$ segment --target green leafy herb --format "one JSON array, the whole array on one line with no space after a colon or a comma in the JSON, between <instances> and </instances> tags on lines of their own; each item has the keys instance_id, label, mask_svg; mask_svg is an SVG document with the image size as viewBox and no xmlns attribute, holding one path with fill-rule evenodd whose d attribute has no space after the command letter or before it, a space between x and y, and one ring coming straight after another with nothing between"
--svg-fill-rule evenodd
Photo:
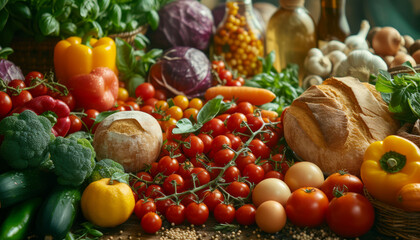
<instances>
[{"instance_id":1,"label":"green leafy herb","mask_svg":"<svg viewBox=\"0 0 420 240\"><path fill-rule=\"evenodd\" d=\"M409 62L401 64L413 73L401 73L391 76L389 72L383 70L379 70L379 74L376 81L376 88L381 94L383 99L388 105L389 111L393 113L395 118L403 122L413 123L420 118L420 74L413 68Z\"/></svg>"},{"instance_id":2,"label":"green leafy herb","mask_svg":"<svg viewBox=\"0 0 420 240\"><path fill-rule=\"evenodd\" d=\"M271 103L265 104L261 106L262 109L271 110L281 113L285 107L289 106L295 98L297 98L302 92L303 94L303 89L299 85L298 70L298 66L295 64L289 64L286 68L279 72L274 68L273 64L275 60L275 52L271 51L265 58L259 58L262 63L263 69L262 73L256 75L251 79L246 81L245 85L255 87L268 89L276 94L276 98Z\"/></svg>"},{"instance_id":3,"label":"green leafy herb","mask_svg":"<svg viewBox=\"0 0 420 240\"><path fill-rule=\"evenodd\" d=\"M174 134L179 134L190 133L198 131L204 124L212 119L219 114L229 109L232 103L231 102L227 103L223 102L223 96L217 96L206 103L200 110L197 115L197 121L198 122L194 123L190 120L186 118L180 119L176 124L176 128L172 129Z\"/></svg>"}]
</instances>

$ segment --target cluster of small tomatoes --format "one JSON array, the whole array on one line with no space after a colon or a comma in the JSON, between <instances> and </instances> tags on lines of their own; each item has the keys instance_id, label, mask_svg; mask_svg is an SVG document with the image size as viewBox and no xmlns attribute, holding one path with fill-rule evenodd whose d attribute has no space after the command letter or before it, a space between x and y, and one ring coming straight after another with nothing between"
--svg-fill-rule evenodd
<instances>
[{"instance_id":1,"label":"cluster of small tomatoes","mask_svg":"<svg viewBox=\"0 0 420 240\"><path fill-rule=\"evenodd\" d=\"M226 66L225 62L222 60L213 60L212 63L212 69L214 73L216 79L217 79L221 82L217 82L215 85L219 84L227 86L242 86L245 84L245 80L243 77L239 76L235 77L231 70L227 69Z\"/></svg>"}]
</instances>

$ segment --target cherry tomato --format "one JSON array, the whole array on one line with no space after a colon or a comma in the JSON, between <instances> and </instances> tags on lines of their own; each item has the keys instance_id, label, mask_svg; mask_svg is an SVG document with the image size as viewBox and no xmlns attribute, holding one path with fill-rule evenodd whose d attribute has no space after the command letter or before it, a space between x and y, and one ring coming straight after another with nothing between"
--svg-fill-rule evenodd
<instances>
[{"instance_id":1,"label":"cherry tomato","mask_svg":"<svg viewBox=\"0 0 420 240\"><path fill-rule=\"evenodd\" d=\"M176 125L171 125L173 126L169 126L166 130L165 132L166 134L166 138L169 140L181 140L182 136L181 134L175 134L171 131L175 128L176 128Z\"/></svg>"},{"instance_id":2,"label":"cherry tomato","mask_svg":"<svg viewBox=\"0 0 420 240\"><path fill-rule=\"evenodd\" d=\"M155 184L151 184L147 189L145 193L146 197L147 197L154 199L163 196L163 190L161 186Z\"/></svg>"},{"instance_id":3,"label":"cherry tomato","mask_svg":"<svg viewBox=\"0 0 420 240\"><path fill-rule=\"evenodd\" d=\"M271 158L274 162L271 163L274 165L274 169L281 172L284 175L290 167L289 163L290 164L282 154L276 154L271 157Z\"/></svg>"},{"instance_id":4,"label":"cherry tomato","mask_svg":"<svg viewBox=\"0 0 420 240\"><path fill-rule=\"evenodd\" d=\"M188 107L191 108L193 108L199 110L201 109L203 105L203 101L199 98L193 98L189 103Z\"/></svg>"},{"instance_id":5,"label":"cherry tomato","mask_svg":"<svg viewBox=\"0 0 420 240\"><path fill-rule=\"evenodd\" d=\"M247 122L247 119L245 115L241 113L233 113L226 121L226 125L227 129L233 132L233 131L243 133L248 130L244 122Z\"/></svg>"},{"instance_id":6,"label":"cherry tomato","mask_svg":"<svg viewBox=\"0 0 420 240\"><path fill-rule=\"evenodd\" d=\"M224 61L220 60L213 60L212 63L212 69L218 73L222 70L225 69L226 65L225 65Z\"/></svg>"},{"instance_id":7,"label":"cherry tomato","mask_svg":"<svg viewBox=\"0 0 420 240\"><path fill-rule=\"evenodd\" d=\"M241 102L237 104L236 111L237 112L241 113L245 115L250 114L252 114L254 110L254 108L252 104L248 102Z\"/></svg>"},{"instance_id":8,"label":"cherry tomato","mask_svg":"<svg viewBox=\"0 0 420 240\"><path fill-rule=\"evenodd\" d=\"M259 164L263 169L265 173L267 173L274 170L274 168L272 164L271 165L270 161L266 160L261 160L260 159Z\"/></svg>"},{"instance_id":9,"label":"cherry tomato","mask_svg":"<svg viewBox=\"0 0 420 240\"><path fill-rule=\"evenodd\" d=\"M233 75L230 71L226 69L222 69L221 71L220 69L219 76L221 80L223 80L227 81L231 81L233 77Z\"/></svg>"},{"instance_id":10,"label":"cherry tomato","mask_svg":"<svg viewBox=\"0 0 420 240\"><path fill-rule=\"evenodd\" d=\"M213 212L216 206L224 201L224 197L222 193L217 189L212 190L214 191L207 190L202 193L203 203L205 203L210 211Z\"/></svg>"},{"instance_id":11,"label":"cherry tomato","mask_svg":"<svg viewBox=\"0 0 420 240\"><path fill-rule=\"evenodd\" d=\"M129 93L127 89L120 87L118 88L118 92L117 99L119 100L126 101L128 99L129 95Z\"/></svg>"},{"instance_id":12,"label":"cherry tomato","mask_svg":"<svg viewBox=\"0 0 420 240\"><path fill-rule=\"evenodd\" d=\"M76 101L73 95L69 92L69 93L66 94L68 95L62 95L58 94L55 98L60 100L67 104L67 105L70 109L71 111L75 108L76 102Z\"/></svg>"},{"instance_id":13,"label":"cherry tomato","mask_svg":"<svg viewBox=\"0 0 420 240\"><path fill-rule=\"evenodd\" d=\"M344 171L339 171L339 172L331 174L331 175L326 178L326 179L320 187L320 191L321 189L326 195L330 201L334 198L333 191L334 187L337 187L341 190L343 190L347 192L354 192L356 193L363 194L363 183L357 176L353 175L350 174Z\"/></svg>"},{"instance_id":14,"label":"cherry tomato","mask_svg":"<svg viewBox=\"0 0 420 240\"><path fill-rule=\"evenodd\" d=\"M232 150L228 149L223 149L216 152L213 158L216 165L220 166L224 166L230 162L234 158L235 154Z\"/></svg>"},{"instance_id":15,"label":"cherry tomato","mask_svg":"<svg viewBox=\"0 0 420 240\"><path fill-rule=\"evenodd\" d=\"M209 215L209 211L207 207L204 203L200 203L192 202L186 207L185 214L186 218L188 222L194 225L200 225L204 224L207 220Z\"/></svg>"},{"instance_id":16,"label":"cherry tomato","mask_svg":"<svg viewBox=\"0 0 420 240\"><path fill-rule=\"evenodd\" d=\"M201 133L197 135L203 142L204 146L203 153L207 153L211 150L211 146L212 146L213 139L209 134Z\"/></svg>"},{"instance_id":17,"label":"cherry tomato","mask_svg":"<svg viewBox=\"0 0 420 240\"><path fill-rule=\"evenodd\" d=\"M9 95L5 92L0 91L0 117L6 116L11 110L13 105L12 102L12 100Z\"/></svg>"},{"instance_id":18,"label":"cherry tomato","mask_svg":"<svg viewBox=\"0 0 420 240\"><path fill-rule=\"evenodd\" d=\"M237 222L241 225L251 225L255 223L255 219L256 209L254 205L250 204L245 204L237 209L235 213L235 218Z\"/></svg>"},{"instance_id":19,"label":"cherry tomato","mask_svg":"<svg viewBox=\"0 0 420 240\"><path fill-rule=\"evenodd\" d=\"M229 182L237 181L241 175L239 170L238 168L234 166L229 166L224 173L223 178L224 179L226 183L231 183Z\"/></svg>"},{"instance_id":20,"label":"cherry tomato","mask_svg":"<svg viewBox=\"0 0 420 240\"><path fill-rule=\"evenodd\" d=\"M135 175L139 178L139 181L149 181L149 182L153 181L153 180L152 176L148 173L143 171L139 172Z\"/></svg>"},{"instance_id":21,"label":"cherry tomato","mask_svg":"<svg viewBox=\"0 0 420 240\"><path fill-rule=\"evenodd\" d=\"M271 178L276 178L282 180L284 180L284 175L280 172L272 170L267 172L266 172L264 176L264 179Z\"/></svg>"},{"instance_id":22,"label":"cherry tomato","mask_svg":"<svg viewBox=\"0 0 420 240\"><path fill-rule=\"evenodd\" d=\"M187 97L182 95L178 95L173 98L174 105L179 107L183 110L187 109L189 105L189 101Z\"/></svg>"},{"instance_id":23,"label":"cherry tomato","mask_svg":"<svg viewBox=\"0 0 420 240\"><path fill-rule=\"evenodd\" d=\"M253 163L250 163L245 166L242 172L243 177L247 177L247 180L252 183L257 184L264 179L264 175L265 173L262 167Z\"/></svg>"},{"instance_id":24,"label":"cherry tomato","mask_svg":"<svg viewBox=\"0 0 420 240\"><path fill-rule=\"evenodd\" d=\"M119 105L114 107L113 107L109 110L114 111L125 111L126 109L123 105Z\"/></svg>"},{"instance_id":25,"label":"cherry tomato","mask_svg":"<svg viewBox=\"0 0 420 240\"><path fill-rule=\"evenodd\" d=\"M234 79L227 81L225 86L233 86L238 87L242 86L241 82L238 81Z\"/></svg>"},{"instance_id":26,"label":"cherry tomato","mask_svg":"<svg viewBox=\"0 0 420 240\"><path fill-rule=\"evenodd\" d=\"M155 105L155 109L157 109L165 111L169 109L169 104L164 100L158 100Z\"/></svg>"},{"instance_id":27,"label":"cherry tomato","mask_svg":"<svg viewBox=\"0 0 420 240\"><path fill-rule=\"evenodd\" d=\"M8 86L13 88L16 89L24 89L26 86L25 82L21 80L17 79L15 79L11 81L8 84ZM16 92L11 90L7 90L7 94L8 92L9 96L14 96L12 95L18 94Z\"/></svg>"},{"instance_id":28,"label":"cherry tomato","mask_svg":"<svg viewBox=\"0 0 420 240\"><path fill-rule=\"evenodd\" d=\"M154 177L159 173L158 168L158 162L155 162L151 163L151 165L150 170L149 170L152 177Z\"/></svg>"},{"instance_id":29,"label":"cherry tomato","mask_svg":"<svg viewBox=\"0 0 420 240\"><path fill-rule=\"evenodd\" d=\"M144 101L144 105L148 105L153 107L153 110L155 106L158 101L161 101L153 97L151 98L150 98Z\"/></svg>"},{"instance_id":30,"label":"cherry tomato","mask_svg":"<svg viewBox=\"0 0 420 240\"><path fill-rule=\"evenodd\" d=\"M145 101L153 97L154 97L155 93L155 89L152 84L146 82L141 84L135 89L135 93L136 97L140 97Z\"/></svg>"},{"instance_id":31,"label":"cherry tomato","mask_svg":"<svg viewBox=\"0 0 420 240\"><path fill-rule=\"evenodd\" d=\"M11 97L13 108L17 108L17 107L21 106L27 102L33 99L33 98L30 92L26 90L22 90L19 95L11 95Z\"/></svg>"},{"instance_id":32,"label":"cherry tomato","mask_svg":"<svg viewBox=\"0 0 420 240\"><path fill-rule=\"evenodd\" d=\"M155 98L159 100L166 100L167 98L167 94L165 90L161 89L155 89L155 93L154 98Z\"/></svg>"},{"instance_id":33,"label":"cherry tomato","mask_svg":"<svg viewBox=\"0 0 420 240\"><path fill-rule=\"evenodd\" d=\"M86 116L85 116L81 119L84 124L86 125L87 129L91 129L94 123L96 118L99 115L99 111L98 111L94 109L89 109L85 111Z\"/></svg>"},{"instance_id":34,"label":"cherry tomato","mask_svg":"<svg viewBox=\"0 0 420 240\"><path fill-rule=\"evenodd\" d=\"M145 105L141 107L140 110L141 111L147 113L151 115L153 114L154 107L150 105Z\"/></svg>"},{"instance_id":35,"label":"cherry tomato","mask_svg":"<svg viewBox=\"0 0 420 240\"><path fill-rule=\"evenodd\" d=\"M166 115L169 115L173 118L177 120L179 120L183 117L183 113L182 109L178 106L173 106L169 108L166 113L168 114Z\"/></svg>"},{"instance_id":36,"label":"cherry tomato","mask_svg":"<svg viewBox=\"0 0 420 240\"><path fill-rule=\"evenodd\" d=\"M262 127L264 123L263 119L259 116L255 116L254 114L247 114L246 116L248 124L251 130L254 132L258 130Z\"/></svg>"},{"instance_id":37,"label":"cherry tomato","mask_svg":"<svg viewBox=\"0 0 420 240\"><path fill-rule=\"evenodd\" d=\"M191 165L191 162L187 161L186 162L179 164L179 168L177 172L183 179L189 179L191 177L191 173L194 167L192 163Z\"/></svg>"},{"instance_id":38,"label":"cherry tomato","mask_svg":"<svg viewBox=\"0 0 420 240\"><path fill-rule=\"evenodd\" d=\"M170 206L175 204L175 202L171 199L167 198L169 199L159 200L155 200L156 207L158 212L164 215L166 215L167 210Z\"/></svg>"},{"instance_id":39,"label":"cherry tomato","mask_svg":"<svg viewBox=\"0 0 420 240\"><path fill-rule=\"evenodd\" d=\"M217 135L213 140L211 144L211 150L215 152L216 152L223 149L229 148L233 147L232 146L230 138L225 135Z\"/></svg>"},{"instance_id":40,"label":"cherry tomato","mask_svg":"<svg viewBox=\"0 0 420 240\"><path fill-rule=\"evenodd\" d=\"M161 227L162 225L162 221L158 214L157 214L154 212L150 212L143 216L143 217L141 220L141 225L143 229L146 233L153 234L157 232Z\"/></svg>"},{"instance_id":41,"label":"cherry tomato","mask_svg":"<svg viewBox=\"0 0 420 240\"><path fill-rule=\"evenodd\" d=\"M256 159L255 155L251 152L243 152L237 157L235 161L236 165L240 171L241 172L242 172L245 166L256 161Z\"/></svg>"},{"instance_id":42,"label":"cherry tomato","mask_svg":"<svg viewBox=\"0 0 420 240\"><path fill-rule=\"evenodd\" d=\"M246 183L242 182L235 181L231 183L230 183L227 188L226 191L230 194L235 197L240 197L245 198L249 195L250 191L250 189L248 185Z\"/></svg>"},{"instance_id":43,"label":"cherry tomato","mask_svg":"<svg viewBox=\"0 0 420 240\"><path fill-rule=\"evenodd\" d=\"M328 225L333 232L340 236L348 238L358 237L368 232L372 227L374 223L375 213L371 203L365 197L360 194L356 193L348 192L342 196L331 200L326 213L326 220Z\"/></svg>"},{"instance_id":44,"label":"cherry tomato","mask_svg":"<svg viewBox=\"0 0 420 240\"><path fill-rule=\"evenodd\" d=\"M189 135L185 140L185 141L182 146L182 149L184 153L187 157L194 157L198 154L199 154L203 153L204 149L204 144L202 140L198 137L194 135Z\"/></svg>"},{"instance_id":45,"label":"cherry tomato","mask_svg":"<svg viewBox=\"0 0 420 240\"><path fill-rule=\"evenodd\" d=\"M249 147L249 148L255 156L256 158L260 157L264 159L269 157L270 155L271 150L270 149L265 143L258 139L254 139L250 142Z\"/></svg>"},{"instance_id":46,"label":"cherry tomato","mask_svg":"<svg viewBox=\"0 0 420 240\"><path fill-rule=\"evenodd\" d=\"M239 76L239 78L238 76L235 80L239 82L241 85L242 87L245 83L245 79L244 78Z\"/></svg>"},{"instance_id":47,"label":"cherry tomato","mask_svg":"<svg viewBox=\"0 0 420 240\"><path fill-rule=\"evenodd\" d=\"M25 85L29 87L31 87L38 84L38 81L31 81L34 79L38 79L39 81L44 79L44 77L42 73L33 71L33 72L28 73L25 77ZM48 90L48 88L42 83L40 84L34 88L28 90L34 98L35 97L45 95L47 94Z\"/></svg>"},{"instance_id":48,"label":"cherry tomato","mask_svg":"<svg viewBox=\"0 0 420 240\"><path fill-rule=\"evenodd\" d=\"M197 157L190 158L190 160L191 164L195 167L198 167L205 168L205 164L207 164L208 163L204 157L200 155L195 156Z\"/></svg>"},{"instance_id":49,"label":"cherry tomato","mask_svg":"<svg viewBox=\"0 0 420 240\"><path fill-rule=\"evenodd\" d=\"M171 117L168 120L160 122L162 123L161 126L162 130L166 132L166 130L173 126L175 127L177 122L177 120Z\"/></svg>"},{"instance_id":50,"label":"cherry tomato","mask_svg":"<svg viewBox=\"0 0 420 240\"><path fill-rule=\"evenodd\" d=\"M211 136L215 137L217 136L225 133L227 129L226 129L224 124L223 121L217 118L214 118L209 121L205 123L201 129L201 132L210 134Z\"/></svg>"},{"instance_id":51,"label":"cherry tomato","mask_svg":"<svg viewBox=\"0 0 420 240\"><path fill-rule=\"evenodd\" d=\"M191 172L191 176L190 181L192 184L192 179L194 175L195 177L194 176L195 181L195 184L197 187L208 183L210 180L210 175L208 171L206 169L198 167L195 167Z\"/></svg>"},{"instance_id":52,"label":"cherry tomato","mask_svg":"<svg viewBox=\"0 0 420 240\"><path fill-rule=\"evenodd\" d=\"M179 167L179 163L178 162L175 158L171 158L170 156L165 156L161 158L158 163L158 171L162 173L167 176L174 173L178 171Z\"/></svg>"},{"instance_id":53,"label":"cherry tomato","mask_svg":"<svg viewBox=\"0 0 420 240\"><path fill-rule=\"evenodd\" d=\"M173 205L169 206L167 210L165 215L168 222L173 223L176 225L179 225L183 223L185 219L185 209L184 205L180 204L178 205Z\"/></svg>"},{"instance_id":54,"label":"cherry tomato","mask_svg":"<svg viewBox=\"0 0 420 240\"><path fill-rule=\"evenodd\" d=\"M231 148L236 151L236 149L237 151L242 144L242 141L240 137L231 133L226 133L225 136L226 136L230 139L231 143Z\"/></svg>"},{"instance_id":55,"label":"cherry tomato","mask_svg":"<svg viewBox=\"0 0 420 240\"><path fill-rule=\"evenodd\" d=\"M301 227L315 227L320 225L324 222L329 203L328 199L324 193L320 190L316 188L310 187L304 187L296 190L290 195L286 203L285 208L288 220L289 220L295 225Z\"/></svg>"},{"instance_id":56,"label":"cherry tomato","mask_svg":"<svg viewBox=\"0 0 420 240\"><path fill-rule=\"evenodd\" d=\"M178 193L183 191L185 186L184 180L180 175L176 174L171 174L165 179L163 184L162 186L165 193L169 195L175 193L175 185L176 187L176 192Z\"/></svg>"},{"instance_id":57,"label":"cherry tomato","mask_svg":"<svg viewBox=\"0 0 420 240\"><path fill-rule=\"evenodd\" d=\"M135 205L134 210L135 215L140 219L147 213L150 212L156 212L156 206L153 199L150 198L146 201L143 199L138 200Z\"/></svg>"},{"instance_id":58,"label":"cherry tomato","mask_svg":"<svg viewBox=\"0 0 420 240\"><path fill-rule=\"evenodd\" d=\"M214 208L213 214L217 222L222 223L231 223L234 221L235 217L235 208L232 206L234 205L221 203Z\"/></svg>"},{"instance_id":59,"label":"cherry tomato","mask_svg":"<svg viewBox=\"0 0 420 240\"><path fill-rule=\"evenodd\" d=\"M197 109L193 108L187 108L187 109L183 111L183 118L191 119L191 118L195 120L197 119L198 111Z\"/></svg>"},{"instance_id":60,"label":"cherry tomato","mask_svg":"<svg viewBox=\"0 0 420 240\"><path fill-rule=\"evenodd\" d=\"M261 134L261 136L260 140L261 140L270 148L274 148L278 143L280 139L279 134L277 132L273 131L269 131Z\"/></svg>"},{"instance_id":61,"label":"cherry tomato","mask_svg":"<svg viewBox=\"0 0 420 240\"><path fill-rule=\"evenodd\" d=\"M140 110L140 106L134 101L127 101L124 103L124 107L125 106L127 111L138 111Z\"/></svg>"},{"instance_id":62,"label":"cherry tomato","mask_svg":"<svg viewBox=\"0 0 420 240\"><path fill-rule=\"evenodd\" d=\"M181 204L185 205L183 206L187 206L192 202L197 202L198 200L197 196L195 194L191 193L184 195L181 197Z\"/></svg>"},{"instance_id":63,"label":"cherry tomato","mask_svg":"<svg viewBox=\"0 0 420 240\"><path fill-rule=\"evenodd\" d=\"M75 115L71 115L69 116L70 120L71 123L70 128L67 134L70 134L81 130L82 128L82 122L80 118Z\"/></svg>"}]
</instances>

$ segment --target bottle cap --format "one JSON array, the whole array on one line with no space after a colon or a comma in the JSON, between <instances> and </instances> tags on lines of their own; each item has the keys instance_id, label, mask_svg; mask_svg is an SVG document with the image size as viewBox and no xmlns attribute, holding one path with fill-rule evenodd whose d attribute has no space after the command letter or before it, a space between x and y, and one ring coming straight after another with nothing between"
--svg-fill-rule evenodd
<instances>
[{"instance_id":1,"label":"bottle cap","mask_svg":"<svg viewBox=\"0 0 420 240\"><path fill-rule=\"evenodd\" d=\"M280 0L279 2L281 7L286 8L290 8L303 7L304 5L305 0Z\"/></svg>"}]
</instances>

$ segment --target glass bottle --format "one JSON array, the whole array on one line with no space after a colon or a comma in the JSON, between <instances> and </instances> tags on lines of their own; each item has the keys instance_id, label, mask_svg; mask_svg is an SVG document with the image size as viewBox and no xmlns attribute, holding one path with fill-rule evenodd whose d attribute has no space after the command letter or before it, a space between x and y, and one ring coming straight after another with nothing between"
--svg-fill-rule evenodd
<instances>
[{"instance_id":1,"label":"glass bottle","mask_svg":"<svg viewBox=\"0 0 420 240\"><path fill-rule=\"evenodd\" d=\"M320 18L318 24L318 44L320 47L327 42L333 40L338 40L344 43L346 37L350 35L350 29L345 13L345 8L346 0L321 0L321 9Z\"/></svg>"},{"instance_id":2,"label":"glass bottle","mask_svg":"<svg viewBox=\"0 0 420 240\"><path fill-rule=\"evenodd\" d=\"M212 53L213 59L221 57L232 70L236 70L239 74L249 77L261 72L262 66L258 58L264 56L264 32L262 27L253 11L252 4L252 0L227 0L226 5L226 9L224 18L217 28L216 32L213 39Z\"/></svg>"},{"instance_id":3,"label":"glass bottle","mask_svg":"<svg viewBox=\"0 0 420 240\"><path fill-rule=\"evenodd\" d=\"M304 69L303 64L309 50L317 46L316 27L313 19L307 10L304 6L304 0L280 0L280 8L273 14L268 23L266 33L266 53L275 52L276 58L274 64L274 66L278 72L286 67L288 63L293 63L299 65L299 80L301 85L304 75Z\"/></svg>"}]
</instances>

